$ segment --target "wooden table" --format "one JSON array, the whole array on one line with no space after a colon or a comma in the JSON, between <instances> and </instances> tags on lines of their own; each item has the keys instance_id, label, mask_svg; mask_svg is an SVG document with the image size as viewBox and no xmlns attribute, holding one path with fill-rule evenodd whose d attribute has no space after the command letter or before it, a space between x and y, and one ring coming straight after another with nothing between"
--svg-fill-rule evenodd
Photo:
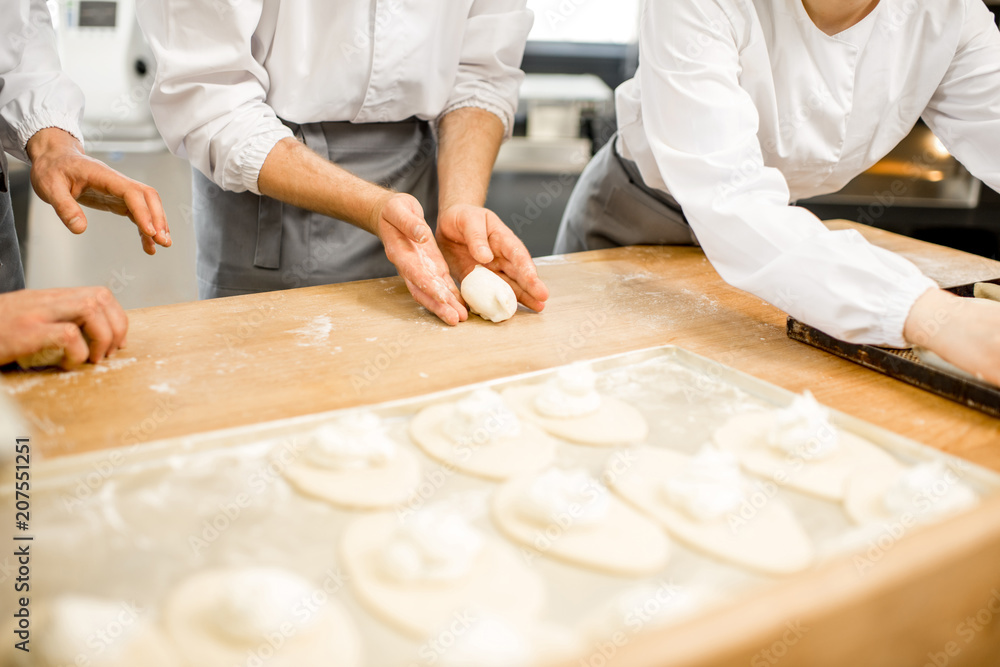
<instances>
[{"instance_id":1,"label":"wooden table","mask_svg":"<svg viewBox=\"0 0 1000 667\"><path fill-rule=\"evenodd\" d=\"M10 373L0 386L15 398L36 428L36 448L52 456L123 446L140 453L144 442L427 393L485 380L656 345L675 344L795 392L810 389L823 404L1000 471L1000 421L787 338L784 312L722 282L698 248L634 247L541 259L538 268L553 295L543 315L523 311L499 326L476 318L451 329L412 302L399 279L386 279L132 311L128 348L109 361L68 373ZM951 665L995 664L1000 658L1000 623L995 621L954 659L948 654L959 622L983 609L1000 586L1000 498L970 513L905 539L887 551L878 568L862 577L846 558L787 582L743 604L701 617L673 632L655 633L624 648L612 663L633 667L660 666L665 655L688 666L768 664L760 652L783 642L788 622L803 623L809 632L781 664L788 666L923 664L929 654L945 655ZM957 285L1000 276L1000 263L868 228L859 228L873 242L906 255L942 284Z\"/></svg>"},{"instance_id":2,"label":"wooden table","mask_svg":"<svg viewBox=\"0 0 1000 667\"><path fill-rule=\"evenodd\" d=\"M128 347L106 362L70 372L8 373L1 386L15 398L33 425L41 451L50 456L101 449L410 396L650 346L674 344L793 391L811 390L823 404L1000 471L1000 421L787 338L784 312L723 282L698 247L631 247L540 259L538 270L553 294L543 314L523 310L499 326L474 317L456 327L445 326L411 299L398 277L130 311ZM942 284L961 284L1000 276L1000 263L852 223L830 222L833 228L856 226L873 242L908 256Z\"/></svg>"}]
</instances>

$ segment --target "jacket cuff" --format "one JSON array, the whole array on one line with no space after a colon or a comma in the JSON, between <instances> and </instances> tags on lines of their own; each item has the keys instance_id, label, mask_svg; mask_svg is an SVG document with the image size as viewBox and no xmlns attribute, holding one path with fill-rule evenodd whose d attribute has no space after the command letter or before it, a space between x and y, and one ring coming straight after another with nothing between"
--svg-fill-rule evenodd
<instances>
[{"instance_id":1,"label":"jacket cuff","mask_svg":"<svg viewBox=\"0 0 1000 667\"><path fill-rule=\"evenodd\" d=\"M236 156L225 169L224 181L221 185L224 189L238 192L243 191L248 191L260 196L258 181L261 169L268 155L277 143L287 137L293 137L292 130L282 125L280 129L275 129L253 136L237 149Z\"/></svg>"},{"instance_id":2,"label":"jacket cuff","mask_svg":"<svg viewBox=\"0 0 1000 667\"><path fill-rule=\"evenodd\" d=\"M75 112L66 112L44 109L28 116L14 128L18 138L21 154L15 156L30 163L26 150L27 143L36 133L43 129L54 127L65 131L75 137L83 146L84 140L79 121L79 114Z\"/></svg>"},{"instance_id":3,"label":"jacket cuff","mask_svg":"<svg viewBox=\"0 0 1000 667\"><path fill-rule=\"evenodd\" d=\"M452 104L444 109L438 117L435 123L435 132L436 126L444 116L459 109L472 107L481 109L489 112L498 117L503 124L504 130L504 135L503 140L505 141L512 136L513 126L513 114L510 110L499 104L479 98L468 98Z\"/></svg>"},{"instance_id":4,"label":"jacket cuff","mask_svg":"<svg viewBox=\"0 0 1000 667\"><path fill-rule=\"evenodd\" d=\"M906 340L903 334L905 322L916 300L930 289L939 289L938 283L921 274L909 278L895 290L889 293L887 300L885 315L881 322L880 338L884 341L882 345L895 348L909 348L913 345Z\"/></svg>"}]
</instances>

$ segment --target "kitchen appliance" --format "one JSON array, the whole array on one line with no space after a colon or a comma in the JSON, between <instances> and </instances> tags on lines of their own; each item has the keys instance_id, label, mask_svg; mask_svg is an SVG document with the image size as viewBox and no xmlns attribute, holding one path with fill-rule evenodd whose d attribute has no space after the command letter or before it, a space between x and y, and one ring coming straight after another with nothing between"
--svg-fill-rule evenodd
<instances>
[{"instance_id":1,"label":"kitchen appliance","mask_svg":"<svg viewBox=\"0 0 1000 667\"><path fill-rule=\"evenodd\" d=\"M84 136L89 152L156 152L166 149L154 125L148 102L155 71L155 61L137 23L134 3L130 0L58 0L54 19L63 69L86 93L86 106L83 124Z\"/></svg>"}]
</instances>

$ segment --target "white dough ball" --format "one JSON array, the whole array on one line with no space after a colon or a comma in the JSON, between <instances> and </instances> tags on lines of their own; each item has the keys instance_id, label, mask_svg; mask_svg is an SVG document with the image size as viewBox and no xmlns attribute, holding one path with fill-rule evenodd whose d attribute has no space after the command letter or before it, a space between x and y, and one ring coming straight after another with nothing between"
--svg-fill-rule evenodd
<instances>
[{"instance_id":1,"label":"white dough ball","mask_svg":"<svg viewBox=\"0 0 1000 667\"><path fill-rule=\"evenodd\" d=\"M466 276L461 285L461 294L473 313L479 314L482 318L494 322L501 322L511 318L517 309L517 300L513 290L502 278L483 266L477 266Z\"/></svg>"}]
</instances>

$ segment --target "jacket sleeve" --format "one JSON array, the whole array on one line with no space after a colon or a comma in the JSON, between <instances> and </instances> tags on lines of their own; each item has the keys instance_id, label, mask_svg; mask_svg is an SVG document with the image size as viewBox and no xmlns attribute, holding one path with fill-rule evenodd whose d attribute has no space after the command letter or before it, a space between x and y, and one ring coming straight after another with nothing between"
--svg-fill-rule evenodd
<instances>
[{"instance_id":1,"label":"jacket sleeve","mask_svg":"<svg viewBox=\"0 0 1000 667\"><path fill-rule=\"evenodd\" d=\"M25 147L29 139L40 130L49 127L59 127L83 142L83 136L80 127L84 109L84 100L82 92L61 69L51 15L44 0L30 0L30 2L9 2L0 21L6 38L0 48L0 138L4 149L20 159L28 161Z\"/></svg>"},{"instance_id":2,"label":"jacket sleeve","mask_svg":"<svg viewBox=\"0 0 1000 667\"><path fill-rule=\"evenodd\" d=\"M157 61L157 71L150 97L150 104L155 123L170 150L178 156L187 158L191 164L223 189L237 192L248 191L259 194L257 179L266 157L277 142L293 135L265 101L270 84L268 74L261 62L263 54L255 52L254 30L261 19L263 0L243 0L239 2L207 2L203 0L145 0L136 6L138 20Z\"/></svg>"},{"instance_id":3,"label":"jacket sleeve","mask_svg":"<svg viewBox=\"0 0 1000 667\"><path fill-rule=\"evenodd\" d=\"M995 190L1000 191L1000 34L988 9L980 0L965 0L965 13L961 40L945 75L923 113L923 119L952 154L977 177Z\"/></svg>"},{"instance_id":4,"label":"jacket sleeve","mask_svg":"<svg viewBox=\"0 0 1000 667\"><path fill-rule=\"evenodd\" d=\"M791 205L788 184L780 171L766 166L757 134L759 117L752 98L740 85L740 48L749 38L748 30L732 18L740 13L739 3L726 0L648 0L641 30L640 57L641 118L657 167L669 191L681 205L705 253L724 280L767 301L791 315L838 338L851 342L906 347L902 329L914 301L935 284L906 259L868 243L856 230L830 231L808 210Z\"/></svg>"},{"instance_id":5,"label":"jacket sleeve","mask_svg":"<svg viewBox=\"0 0 1000 667\"><path fill-rule=\"evenodd\" d=\"M475 0L470 11L463 39L460 63L454 86L441 116L463 107L478 107L495 114L503 122L507 138L512 134L520 84L525 76L520 66L533 18L532 12L526 8L526 0Z\"/></svg>"}]
</instances>

